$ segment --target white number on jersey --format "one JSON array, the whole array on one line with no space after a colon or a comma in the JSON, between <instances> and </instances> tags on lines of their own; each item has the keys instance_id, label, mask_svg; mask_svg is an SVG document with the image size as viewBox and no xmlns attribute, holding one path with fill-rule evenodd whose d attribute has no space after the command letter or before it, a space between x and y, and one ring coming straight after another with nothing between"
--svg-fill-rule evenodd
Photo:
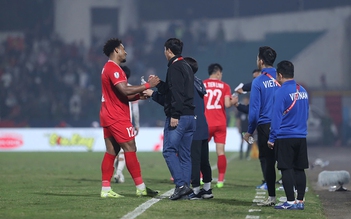
<instances>
[{"instance_id":1,"label":"white number on jersey","mask_svg":"<svg viewBox=\"0 0 351 219\"><path fill-rule=\"evenodd\" d=\"M215 109L221 109L222 107L219 103L222 96L222 91L220 89L216 89L212 90L209 89L205 91L207 92L206 96L208 96L208 99L206 107L208 110Z\"/></svg>"}]
</instances>

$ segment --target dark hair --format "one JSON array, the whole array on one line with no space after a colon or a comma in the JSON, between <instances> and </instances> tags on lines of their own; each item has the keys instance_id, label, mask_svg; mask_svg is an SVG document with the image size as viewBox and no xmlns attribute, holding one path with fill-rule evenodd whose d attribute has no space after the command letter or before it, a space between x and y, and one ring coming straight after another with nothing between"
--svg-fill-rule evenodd
<instances>
[{"instance_id":1,"label":"dark hair","mask_svg":"<svg viewBox=\"0 0 351 219\"><path fill-rule=\"evenodd\" d=\"M256 72L261 72L261 70L259 69L254 69L252 72L252 74Z\"/></svg>"},{"instance_id":2,"label":"dark hair","mask_svg":"<svg viewBox=\"0 0 351 219\"><path fill-rule=\"evenodd\" d=\"M294 66L292 62L285 60L282 61L277 64L277 73L280 73L283 77L284 78L294 78Z\"/></svg>"},{"instance_id":3,"label":"dark hair","mask_svg":"<svg viewBox=\"0 0 351 219\"><path fill-rule=\"evenodd\" d=\"M191 67L194 74L198 71L198 65L197 61L193 58L191 57L185 57L184 59L190 66Z\"/></svg>"},{"instance_id":4,"label":"dark hair","mask_svg":"<svg viewBox=\"0 0 351 219\"><path fill-rule=\"evenodd\" d=\"M131 71L129 67L125 66L121 66L121 68L125 73L128 80L130 76L131 75Z\"/></svg>"},{"instance_id":5,"label":"dark hair","mask_svg":"<svg viewBox=\"0 0 351 219\"><path fill-rule=\"evenodd\" d=\"M169 38L165 43L164 45L166 49L170 49L174 55L180 55L182 52L183 47L183 43L180 39L174 38Z\"/></svg>"},{"instance_id":6,"label":"dark hair","mask_svg":"<svg viewBox=\"0 0 351 219\"><path fill-rule=\"evenodd\" d=\"M115 48L120 46L122 43L122 41L117 38L112 38L108 40L105 44L103 48L103 52L108 58L112 52L113 52Z\"/></svg>"},{"instance_id":7,"label":"dark hair","mask_svg":"<svg viewBox=\"0 0 351 219\"><path fill-rule=\"evenodd\" d=\"M215 63L210 65L209 64L208 70L208 74L211 75L217 72L218 71L222 72L223 69L221 65L217 63Z\"/></svg>"},{"instance_id":8,"label":"dark hair","mask_svg":"<svg viewBox=\"0 0 351 219\"><path fill-rule=\"evenodd\" d=\"M266 46L261 46L263 47L259 47L258 59L263 60L264 65L273 66L273 64L275 60L277 55L275 51L275 50L270 47Z\"/></svg>"}]
</instances>

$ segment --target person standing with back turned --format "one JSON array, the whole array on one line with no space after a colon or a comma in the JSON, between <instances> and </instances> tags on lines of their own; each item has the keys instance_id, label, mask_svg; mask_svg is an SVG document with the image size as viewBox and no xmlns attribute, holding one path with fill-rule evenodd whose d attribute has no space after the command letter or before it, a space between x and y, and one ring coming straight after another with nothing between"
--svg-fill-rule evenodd
<instances>
[{"instance_id":1,"label":"person standing with back turned","mask_svg":"<svg viewBox=\"0 0 351 219\"><path fill-rule=\"evenodd\" d=\"M269 198L264 201L256 204L260 206L273 206L276 202L275 179L276 181L275 162L276 164L274 151L269 149L267 146L267 142L269 137L271 118L273 103L273 96L275 91L280 85L275 78L276 78L276 69L272 67L276 58L276 52L270 47L264 46L259 48L259 51L257 57L257 65L259 69L261 69L262 74L255 78L252 83L249 107L249 122L248 131L244 134L244 139L247 143L257 127L257 142L259 150L259 156L261 167L267 187Z\"/></svg>"},{"instance_id":2,"label":"person standing with back turned","mask_svg":"<svg viewBox=\"0 0 351 219\"><path fill-rule=\"evenodd\" d=\"M304 210L304 197L306 186L306 177L304 169L308 169L308 161L306 137L307 135L307 123L309 112L309 106L308 95L305 89L294 80L294 65L289 61L281 61L277 66L277 81L282 85L280 89L276 91L274 96L273 111L271 123L271 130L268 143L268 147L275 150L275 154L277 162L278 169L281 170L283 186L288 201L275 206L275 209L295 209ZM297 199L295 202L294 190L294 186L296 186L297 194Z\"/></svg>"},{"instance_id":3,"label":"person standing with back turned","mask_svg":"<svg viewBox=\"0 0 351 219\"><path fill-rule=\"evenodd\" d=\"M181 55L183 47L183 42L176 38L169 38L164 45L164 52L165 56L168 61L168 68L165 82L160 82L157 86L158 92L162 95L164 95L164 110L166 117L164 128L163 155L171 174L174 179L175 188L174 192L170 197L171 200L176 200L193 192L189 186L191 179L191 145L193 137L193 134L196 128L196 123L194 113L194 109L195 107L193 103L194 95L194 74L191 68Z\"/></svg>"},{"instance_id":4,"label":"person standing with back turned","mask_svg":"<svg viewBox=\"0 0 351 219\"><path fill-rule=\"evenodd\" d=\"M234 104L231 101L231 90L230 86L226 83L222 81L222 73L223 69L221 65L217 63L209 65L208 70L209 78L203 81L206 88L207 93L204 98L205 106L205 115L208 123L209 131L209 142L213 136L216 146L216 150L218 158L217 160L218 176L218 180L216 186L218 188L222 188L224 184L223 185L227 164L227 160L225 154L225 148L227 128L227 124L226 113L225 108L228 108Z\"/></svg>"},{"instance_id":5,"label":"person standing with back turned","mask_svg":"<svg viewBox=\"0 0 351 219\"><path fill-rule=\"evenodd\" d=\"M103 48L103 52L109 59L104 66L101 73L102 93L100 116L100 121L103 131L106 149L101 165L102 181L101 198L118 198L122 196L114 192L111 188L111 180L114 170L114 161L121 148L124 150L126 165L129 172L135 184L137 196L156 196L158 192L147 188L142 179L140 165L136 155L136 151L135 134L133 126L130 119L129 101L134 101L144 97L139 94L143 91L151 87L155 87L159 82L159 78L155 76L149 79L149 82L143 85L133 86L128 86L127 82L127 78L123 70L121 69L120 64L125 62L127 54L121 40L114 38L107 41Z\"/></svg>"},{"instance_id":6,"label":"person standing with back turned","mask_svg":"<svg viewBox=\"0 0 351 219\"><path fill-rule=\"evenodd\" d=\"M206 119L205 114L204 95L206 94L206 90L202 80L194 76L194 98L196 122L196 130L194 133L191 149L192 169L192 174L191 181L193 192L189 196L189 200L204 199L209 199L213 198L211 186L212 176L212 172L209 160L208 128L207 120ZM185 57L186 62L190 65L192 69L194 74L198 71L198 64L196 60L190 57ZM202 189L200 189L200 170L203 176L203 182L204 184Z\"/></svg>"}]
</instances>

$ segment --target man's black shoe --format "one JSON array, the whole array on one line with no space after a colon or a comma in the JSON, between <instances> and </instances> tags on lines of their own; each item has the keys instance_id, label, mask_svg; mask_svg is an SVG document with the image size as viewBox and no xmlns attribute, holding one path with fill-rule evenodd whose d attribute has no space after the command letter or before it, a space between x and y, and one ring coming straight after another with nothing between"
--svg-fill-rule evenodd
<instances>
[{"instance_id":1,"label":"man's black shoe","mask_svg":"<svg viewBox=\"0 0 351 219\"><path fill-rule=\"evenodd\" d=\"M199 193L198 195L204 199L209 199L213 198L212 189L207 190L207 191L202 188Z\"/></svg>"},{"instance_id":2,"label":"man's black shoe","mask_svg":"<svg viewBox=\"0 0 351 219\"><path fill-rule=\"evenodd\" d=\"M195 194L193 191L192 193L188 195L188 199L191 200L197 200L202 199L202 198L201 194Z\"/></svg>"},{"instance_id":3,"label":"man's black shoe","mask_svg":"<svg viewBox=\"0 0 351 219\"><path fill-rule=\"evenodd\" d=\"M193 192L193 190L186 185L184 185L180 187L176 187L174 193L170 196L170 200L175 200L179 199L183 196L187 195Z\"/></svg>"}]
</instances>

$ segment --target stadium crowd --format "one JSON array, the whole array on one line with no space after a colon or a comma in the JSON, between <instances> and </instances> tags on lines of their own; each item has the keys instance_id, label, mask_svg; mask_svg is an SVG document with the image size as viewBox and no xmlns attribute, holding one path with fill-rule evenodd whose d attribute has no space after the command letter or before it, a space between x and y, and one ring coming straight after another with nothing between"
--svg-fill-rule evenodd
<instances>
[{"instance_id":1,"label":"stadium crowd","mask_svg":"<svg viewBox=\"0 0 351 219\"><path fill-rule=\"evenodd\" d=\"M82 42L66 43L50 29L45 22L32 30L15 35L9 35L0 45L0 127L23 127L27 126L35 127L70 126L90 126L93 121L98 121L101 95L101 88L100 79L101 67L106 60L101 50L102 44L99 40L93 39L92 47L88 48ZM144 28L130 30L120 38L126 46L128 54L127 65L132 71L132 75L129 81L133 84L138 84L142 75L156 74L161 71L165 71L166 67L162 61L164 59L163 50L159 48L167 37L174 36L181 38L189 45L206 45L204 40L195 42L196 38L183 23L175 23L170 25L168 33L161 34L152 42L148 42ZM203 49L203 46L197 47Z\"/></svg>"}]
</instances>

